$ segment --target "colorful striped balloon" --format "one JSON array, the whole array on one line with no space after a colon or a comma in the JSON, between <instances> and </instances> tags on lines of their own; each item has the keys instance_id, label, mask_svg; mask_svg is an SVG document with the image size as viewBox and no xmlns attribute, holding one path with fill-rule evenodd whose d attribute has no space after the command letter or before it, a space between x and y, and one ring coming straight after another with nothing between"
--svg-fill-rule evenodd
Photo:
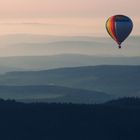
<instances>
[{"instance_id":1,"label":"colorful striped balloon","mask_svg":"<svg viewBox=\"0 0 140 140\"><path fill-rule=\"evenodd\" d=\"M110 17L107 21L106 23L106 27L107 31L112 38L116 41L119 46L119 48L121 48L121 44L130 34L133 28L133 24L132 20L128 17L123 15L117 15Z\"/></svg>"}]
</instances>

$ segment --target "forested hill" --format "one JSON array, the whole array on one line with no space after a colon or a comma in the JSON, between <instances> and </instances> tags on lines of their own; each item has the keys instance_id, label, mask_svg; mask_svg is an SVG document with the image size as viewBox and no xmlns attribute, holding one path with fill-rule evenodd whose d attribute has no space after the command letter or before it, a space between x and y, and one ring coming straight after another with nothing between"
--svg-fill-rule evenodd
<instances>
[{"instance_id":1,"label":"forested hill","mask_svg":"<svg viewBox=\"0 0 140 140\"><path fill-rule=\"evenodd\" d=\"M140 133L139 135L140 127L140 99L136 98L124 98L117 100L111 101L104 104L92 105L87 105L65 104L52 104L38 103L34 104L30 103L31 104L16 103L18 102L7 100L9 101L0 100L0 138L4 140L64 140L107 140L136 140L140 139Z\"/></svg>"}]
</instances>

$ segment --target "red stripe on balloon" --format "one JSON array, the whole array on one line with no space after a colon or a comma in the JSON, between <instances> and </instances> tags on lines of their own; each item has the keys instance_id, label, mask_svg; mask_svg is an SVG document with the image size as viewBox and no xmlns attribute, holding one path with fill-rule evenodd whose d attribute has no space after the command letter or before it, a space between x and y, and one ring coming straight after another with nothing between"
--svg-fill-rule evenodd
<instances>
[{"instance_id":1,"label":"red stripe on balloon","mask_svg":"<svg viewBox=\"0 0 140 140\"><path fill-rule=\"evenodd\" d=\"M115 24L116 20L116 16L112 17L112 31L114 36L117 43L120 44L117 37L116 30L116 24L115 26L116 22Z\"/></svg>"},{"instance_id":2,"label":"red stripe on balloon","mask_svg":"<svg viewBox=\"0 0 140 140\"><path fill-rule=\"evenodd\" d=\"M113 26L113 22L112 17L108 19L110 20L107 21L107 30L112 38L117 42L116 39L115 35L114 37Z\"/></svg>"},{"instance_id":3,"label":"red stripe on balloon","mask_svg":"<svg viewBox=\"0 0 140 140\"><path fill-rule=\"evenodd\" d=\"M116 16L114 16L112 20L113 20L113 28L112 29L116 40L118 44L120 44L117 36L117 32L116 29L117 31L116 26Z\"/></svg>"},{"instance_id":4,"label":"red stripe on balloon","mask_svg":"<svg viewBox=\"0 0 140 140\"><path fill-rule=\"evenodd\" d=\"M113 17L111 17L110 20L110 27L109 25L111 35L114 40L117 41L116 38L116 36L114 34L114 27L115 23Z\"/></svg>"}]
</instances>

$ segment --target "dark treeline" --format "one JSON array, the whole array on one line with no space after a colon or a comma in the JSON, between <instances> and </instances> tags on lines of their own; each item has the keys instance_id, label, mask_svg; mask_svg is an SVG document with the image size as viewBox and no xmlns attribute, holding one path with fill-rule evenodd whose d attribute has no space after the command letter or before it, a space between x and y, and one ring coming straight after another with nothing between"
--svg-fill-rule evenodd
<instances>
[{"instance_id":1,"label":"dark treeline","mask_svg":"<svg viewBox=\"0 0 140 140\"><path fill-rule=\"evenodd\" d=\"M5 101L0 99L0 139L3 140L136 140L140 139L140 99L136 98L122 98L124 99L115 100L104 104L94 105L55 104L39 103L33 103L27 104L15 102L14 100L9 100Z\"/></svg>"}]
</instances>

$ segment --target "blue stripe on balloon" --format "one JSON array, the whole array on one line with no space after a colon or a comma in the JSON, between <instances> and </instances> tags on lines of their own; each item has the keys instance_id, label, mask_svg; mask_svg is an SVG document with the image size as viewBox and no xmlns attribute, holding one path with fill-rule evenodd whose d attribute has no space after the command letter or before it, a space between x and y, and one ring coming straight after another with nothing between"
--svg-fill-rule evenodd
<instances>
[{"instance_id":1,"label":"blue stripe on balloon","mask_svg":"<svg viewBox=\"0 0 140 140\"><path fill-rule=\"evenodd\" d=\"M119 42L121 43L128 37L131 32L133 27L133 23L130 21L132 20L130 20L123 22L123 20L121 21L117 20L119 21L116 21L116 35Z\"/></svg>"}]
</instances>

